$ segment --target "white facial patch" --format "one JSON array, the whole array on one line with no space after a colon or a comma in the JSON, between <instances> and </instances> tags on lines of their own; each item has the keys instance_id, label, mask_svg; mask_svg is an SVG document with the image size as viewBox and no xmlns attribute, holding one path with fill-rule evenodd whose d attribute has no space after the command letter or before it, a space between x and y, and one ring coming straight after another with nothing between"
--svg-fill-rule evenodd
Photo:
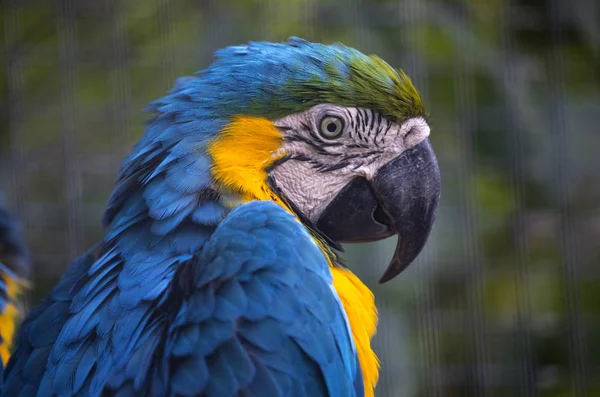
<instances>
[{"instance_id":1,"label":"white facial patch","mask_svg":"<svg viewBox=\"0 0 600 397\"><path fill-rule=\"evenodd\" d=\"M348 108L335 105L324 104L313 107L304 112L291 115L275 121L274 124L282 130L285 142L281 150L288 159L277 166L269 173L288 200L295 204L311 221L315 222L334 197L355 177L362 177L371 180L379 169L406 150L415 146L429 136L430 130L428 125L422 117L413 118L406 121L401 125L388 119L377 112L364 108ZM331 117L340 121L343 127L338 135L332 137L331 131L323 131Z\"/></svg>"}]
</instances>

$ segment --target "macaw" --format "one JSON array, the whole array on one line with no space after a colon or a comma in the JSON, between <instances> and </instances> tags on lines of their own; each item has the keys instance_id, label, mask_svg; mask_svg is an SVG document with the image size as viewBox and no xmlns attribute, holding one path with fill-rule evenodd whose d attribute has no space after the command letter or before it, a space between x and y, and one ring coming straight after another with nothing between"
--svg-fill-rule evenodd
<instances>
[{"instance_id":1,"label":"macaw","mask_svg":"<svg viewBox=\"0 0 600 397\"><path fill-rule=\"evenodd\" d=\"M282 43L257 42L224 48L215 53L216 60L205 70L178 80L170 93L148 106L153 115L144 134L122 166L103 219L106 230L104 240L74 261L47 299L29 314L19 331L17 346L4 372L3 396L325 396L373 396L380 365L370 343L378 319L373 294L342 262L339 243L378 240L398 234L398 245L382 282L392 279L419 254L431 230L440 194L439 168L428 138L430 130L422 100L407 75L381 60L340 44L324 45L293 37Z\"/></svg>"},{"instance_id":2,"label":"macaw","mask_svg":"<svg viewBox=\"0 0 600 397\"><path fill-rule=\"evenodd\" d=\"M3 198L0 193L0 368L7 363L15 331L23 314L24 307L18 301L22 293L29 284L27 279L29 274L30 258L21 230L21 224L13 214L7 209Z\"/></svg>"}]
</instances>

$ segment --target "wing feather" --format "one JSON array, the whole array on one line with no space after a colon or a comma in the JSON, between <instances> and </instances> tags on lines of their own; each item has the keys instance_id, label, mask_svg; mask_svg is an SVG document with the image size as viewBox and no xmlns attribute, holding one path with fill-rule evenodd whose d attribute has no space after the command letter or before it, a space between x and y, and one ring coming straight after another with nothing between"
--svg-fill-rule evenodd
<instances>
[{"instance_id":1,"label":"wing feather","mask_svg":"<svg viewBox=\"0 0 600 397\"><path fill-rule=\"evenodd\" d=\"M332 281L327 262L302 225L280 207L270 202L251 202L235 208L217 228L199 256L178 271L180 278L193 281L174 290L172 294L182 301L177 317L168 334L165 354L169 355L170 391L187 395L230 396L249 390L255 395L355 396L356 357L341 306L331 286ZM199 316L188 308L204 301L214 302L211 315ZM180 384L191 373L204 375L193 383Z\"/></svg>"},{"instance_id":2,"label":"wing feather","mask_svg":"<svg viewBox=\"0 0 600 397\"><path fill-rule=\"evenodd\" d=\"M169 395L217 397L243 395L296 396L354 396L362 386L356 355L342 307L335 293L327 261L304 227L282 208L271 202L254 201L237 207L226 216L196 253L173 250L174 244L162 241L140 245L137 250L120 250L121 241L104 244L100 252L91 251L73 264L50 296L24 323L18 348L6 369L3 395L72 396L83 395L156 396ZM192 237L195 229L206 239L206 231L181 225L177 228Z\"/></svg>"}]
</instances>

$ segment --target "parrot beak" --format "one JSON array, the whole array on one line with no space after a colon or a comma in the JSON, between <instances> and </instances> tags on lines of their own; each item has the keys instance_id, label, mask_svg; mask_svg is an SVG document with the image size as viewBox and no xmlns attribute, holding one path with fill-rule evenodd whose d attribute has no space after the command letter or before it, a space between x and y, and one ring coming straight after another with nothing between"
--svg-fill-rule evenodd
<instances>
[{"instance_id":1,"label":"parrot beak","mask_svg":"<svg viewBox=\"0 0 600 397\"><path fill-rule=\"evenodd\" d=\"M346 185L325 209L316 222L317 229L331 239L342 243L376 241L398 234L398 242L391 262L379 282L384 283L392 279L405 269L420 253L427 240L435 220L435 216L440 196L441 187L439 166L429 140L425 139L413 148L407 150L397 157L381 167L370 181L363 178L356 178Z\"/></svg>"}]
</instances>

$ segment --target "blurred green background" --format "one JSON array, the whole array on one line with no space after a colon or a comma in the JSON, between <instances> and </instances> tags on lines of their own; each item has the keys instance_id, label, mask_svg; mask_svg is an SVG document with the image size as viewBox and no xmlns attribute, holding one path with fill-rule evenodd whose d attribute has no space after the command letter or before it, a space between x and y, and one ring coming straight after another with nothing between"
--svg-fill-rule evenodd
<instances>
[{"instance_id":1,"label":"blurred green background","mask_svg":"<svg viewBox=\"0 0 600 397\"><path fill-rule=\"evenodd\" d=\"M120 164L142 133L145 104L165 94L178 76L188 75L207 66L215 49L252 40L284 41L290 34L325 43L340 41L368 53L376 53L393 65L405 69L423 95L431 115L433 144L442 170L442 200L432 238L418 261L397 279L381 287L376 283L393 251L395 241L346 247L351 268L374 290L380 311L380 327L374 343L383 365L376 396L600 396L600 146L600 2L555 0L436 0L362 1L292 0L288 1L192 0L3 0L0 16L0 66L0 184L13 210L21 217L35 261L32 305L49 291L72 259L102 237L100 218Z\"/></svg>"}]
</instances>

